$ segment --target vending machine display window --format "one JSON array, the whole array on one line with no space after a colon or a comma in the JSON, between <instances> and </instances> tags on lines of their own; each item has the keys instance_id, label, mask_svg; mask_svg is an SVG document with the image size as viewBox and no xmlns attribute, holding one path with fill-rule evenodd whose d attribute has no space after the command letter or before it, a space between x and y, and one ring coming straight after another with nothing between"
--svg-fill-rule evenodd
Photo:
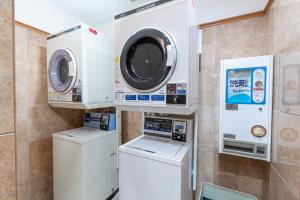
<instances>
[{"instance_id":1,"label":"vending machine display window","mask_svg":"<svg viewBox=\"0 0 300 200\"><path fill-rule=\"evenodd\" d=\"M226 72L226 104L265 104L266 86L266 67L255 67L251 68L246 68L228 69Z\"/></svg>"}]
</instances>

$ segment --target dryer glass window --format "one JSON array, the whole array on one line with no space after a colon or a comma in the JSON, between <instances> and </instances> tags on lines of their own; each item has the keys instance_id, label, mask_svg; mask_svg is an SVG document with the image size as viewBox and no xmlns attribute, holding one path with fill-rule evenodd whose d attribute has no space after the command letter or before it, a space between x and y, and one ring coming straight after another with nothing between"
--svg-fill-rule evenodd
<instances>
[{"instance_id":1,"label":"dryer glass window","mask_svg":"<svg viewBox=\"0 0 300 200\"><path fill-rule=\"evenodd\" d=\"M157 74L164 61L163 52L162 48L154 41L150 41L152 40L147 38L147 39L140 41L130 49L127 62L130 67L131 72L130 70L131 75L136 76L141 79L145 80L149 79L153 79Z\"/></svg>"},{"instance_id":2,"label":"dryer glass window","mask_svg":"<svg viewBox=\"0 0 300 200\"><path fill-rule=\"evenodd\" d=\"M76 76L76 65L74 57L72 54L72 52L66 49L59 49L53 53L49 62L49 69L48 67L49 72L48 72L50 84L52 85L53 89L57 91L58 92L67 92L71 90L75 82Z\"/></svg>"},{"instance_id":3,"label":"dryer glass window","mask_svg":"<svg viewBox=\"0 0 300 200\"><path fill-rule=\"evenodd\" d=\"M163 86L170 78L174 70L176 63L176 51L175 46L171 38L165 33L156 29L145 29L138 32L130 38L126 43L123 49L121 56L121 61L120 65L122 74L126 82L134 89L138 91L144 92L148 92L156 90Z\"/></svg>"},{"instance_id":4,"label":"dryer glass window","mask_svg":"<svg viewBox=\"0 0 300 200\"><path fill-rule=\"evenodd\" d=\"M69 66L67 60L64 58L63 58L59 61L58 68L58 75L60 79L61 82L64 83L68 82L69 72Z\"/></svg>"}]
</instances>

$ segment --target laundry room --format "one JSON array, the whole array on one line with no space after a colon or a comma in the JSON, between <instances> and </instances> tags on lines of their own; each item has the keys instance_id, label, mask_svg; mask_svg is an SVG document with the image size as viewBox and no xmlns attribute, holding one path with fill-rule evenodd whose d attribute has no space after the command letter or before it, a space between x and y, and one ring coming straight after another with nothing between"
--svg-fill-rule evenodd
<instances>
[{"instance_id":1,"label":"laundry room","mask_svg":"<svg viewBox=\"0 0 300 200\"><path fill-rule=\"evenodd\" d=\"M295 0L100 0L73 1L69 0L0 0L0 78L1 82L0 111L0 200L214 200L300 200L300 13L300 2Z\"/></svg>"}]
</instances>

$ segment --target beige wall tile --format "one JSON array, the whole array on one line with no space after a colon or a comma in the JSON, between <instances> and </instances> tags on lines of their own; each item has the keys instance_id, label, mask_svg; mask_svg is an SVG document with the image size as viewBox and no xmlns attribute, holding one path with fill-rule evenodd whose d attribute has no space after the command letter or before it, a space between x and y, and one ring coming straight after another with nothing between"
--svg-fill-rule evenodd
<instances>
[{"instance_id":1,"label":"beige wall tile","mask_svg":"<svg viewBox=\"0 0 300 200\"><path fill-rule=\"evenodd\" d=\"M279 111L275 111L276 120L277 124L273 131L274 140L273 141L273 145L277 147L276 149L275 147L276 152L274 152L273 158L273 162L282 162L293 165L299 165L300 167L300 158L299 154L300 148L300 116L292 115L293 114L284 113Z\"/></svg>"},{"instance_id":2,"label":"beige wall tile","mask_svg":"<svg viewBox=\"0 0 300 200\"><path fill-rule=\"evenodd\" d=\"M0 90L1 95L0 96L0 164L0 200L16 200L16 183L15 179L16 177L15 154L15 134L9 134L1 135L1 134L14 132L14 79L13 70L14 72L13 55L14 51L13 44L13 0L0 0L0 81L1 85Z\"/></svg>"},{"instance_id":3,"label":"beige wall tile","mask_svg":"<svg viewBox=\"0 0 300 200\"><path fill-rule=\"evenodd\" d=\"M142 113L138 112L131 112L123 111L122 114L122 143L126 143L131 140L141 135L142 130L141 123Z\"/></svg>"},{"instance_id":4,"label":"beige wall tile","mask_svg":"<svg viewBox=\"0 0 300 200\"><path fill-rule=\"evenodd\" d=\"M279 68L279 77L276 77L278 81L275 82L278 83L278 110L289 113L298 114L299 116L300 112L300 52L296 52L298 53L282 54L277 56L277 64Z\"/></svg>"},{"instance_id":5,"label":"beige wall tile","mask_svg":"<svg viewBox=\"0 0 300 200\"><path fill-rule=\"evenodd\" d=\"M216 151L215 155L214 168L214 178L213 182L215 184L245 193L251 194L262 200L266 200L268 196L269 172L269 164L263 161L232 156L219 154Z\"/></svg>"},{"instance_id":6,"label":"beige wall tile","mask_svg":"<svg viewBox=\"0 0 300 200\"><path fill-rule=\"evenodd\" d=\"M280 174L272 167L271 166L270 181L270 200L299 200L299 198L297 198L295 193L293 193L293 192L280 176Z\"/></svg>"},{"instance_id":7,"label":"beige wall tile","mask_svg":"<svg viewBox=\"0 0 300 200\"><path fill-rule=\"evenodd\" d=\"M1 112L0 117L0 133L7 133L14 132L14 104L13 73L13 4L13 0L0 0L0 11L1 9L0 16L0 83L2 84L0 88L0 108Z\"/></svg>"},{"instance_id":8,"label":"beige wall tile","mask_svg":"<svg viewBox=\"0 0 300 200\"><path fill-rule=\"evenodd\" d=\"M199 145L204 145L212 147L210 152L213 152L215 147L217 148L218 146L219 125L219 107L202 106L201 105L199 114L200 112L199 129L198 140Z\"/></svg>"},{"instance_id":9,"label":"beige wall tile","mask_svg":"<svg viewBox=\"0 0 300 200\"><path fill-rule=\"evenodd\" d=\"M300 116L295 115L281 112L279 111L275 111L274 118L275 124L273 132L273 143L272 168L279 174L280 178L284 180L288 187L296 194L300 195L300 155L300 135L299 131L300 129ZM297 197L300 198L300 196Z\"/></svg>"},{"instance_id":10,"label":"beige wall tile","mask_svg":"<svg viewBox=\"0 0 300 200\"><path fill-rule=\"evenodd\" d=\"M52 166L53 166L52 162L53 158L52 151L52 138L44 138L46 139L36 140L30 144L30 200L53 200L53 190L52 186L53 182L53 175L52 177L53 170Z\"/></svg>"},{"instance_id":11,"label":"beige wall tile","mask_svg":"<svg viewBox=\"0 0 300 200\"><path fill-rule=\"evenodd\" d=\"M16 184L15 179L16 181L15 166L15 136L14 134L10 134L8 135L4 135L0 136L0 178L1 182L0 187L0 200L16 200Z\"/></svg>"}]
</instances>

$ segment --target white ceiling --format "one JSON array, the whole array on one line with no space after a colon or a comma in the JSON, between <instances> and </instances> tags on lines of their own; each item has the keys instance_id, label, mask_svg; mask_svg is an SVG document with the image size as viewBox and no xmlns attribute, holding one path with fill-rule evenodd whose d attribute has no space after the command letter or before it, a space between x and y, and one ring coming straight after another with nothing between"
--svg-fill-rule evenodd
<instances>
[{"instance_id":1,"label":"white ceiling","mask_svg":"<svg viewBox=\"0 0 300 200\"><path fill-rule=\"evenodd\" d=\"M114 15L118 14L125 11L141 6L141 5L156 1L157 0L137 0L133 1L129 0L46 0L50 3L59 8L64 10L68 13L77 18L83 21L92 25L97 25L113 19ZM253 12L263 10L269 0L197 0L197 5L198 23L204 23L209 22L226 18L236 16Z\"/></svg>"}]
</instances>

